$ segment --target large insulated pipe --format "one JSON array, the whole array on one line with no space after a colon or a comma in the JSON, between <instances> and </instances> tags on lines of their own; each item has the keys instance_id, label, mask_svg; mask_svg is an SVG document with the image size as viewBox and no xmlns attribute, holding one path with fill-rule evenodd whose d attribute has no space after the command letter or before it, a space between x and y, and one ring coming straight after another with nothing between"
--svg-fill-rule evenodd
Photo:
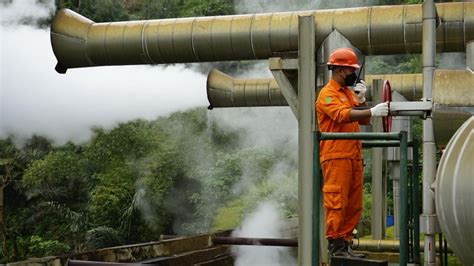
<instances>
[{"instance_id":1,"label":"large insulated pipe","mask_svg":"<svg viewBox=\"0 0 474 266\"><path fill-rule=\"evenodd\" d=\"M435 138L436 143L439 148L444 148L451 137L461 124L474 114L474 94L472 93L474 81L474 73L469 70L441 70L437 69L434 74L433 85L433 99L434 105L432 114L434 122ZM272 78L252 79L235 79L215 69L209 73L207 83L207 94L211 107L238 107L261 106L288 106L280 91L277 83ZM389 80L393 91L399 92L403 96L409 100L420 100L423 92L422 74L396 74L394 75L366 75L366 84L371 84L373 79L385 79ZM370 93L368 99L371 100Z\"/></svg>"},{"instance_id":2,"label":"large insulated pipe","mask_svg":"<svg viewBox=\"0 0 474 266\"><path fill-rule=\"evenodd\" d=\"M392 91L395 91L402 95L406 100L411 101L419 101L422 97L423 85L422 78L422 74L387 74L383 75L365 75L365 82L369 88L368 92L370 93L366 97L369 101L371 98L370 91L371 93L370 87L373 80L377 79L388 80L390 83Z\"/></svg>"},{"instance_id":3,"label":"large insulated pipe","mask_svg":"<svg viewBox=\"0 0 474 266\"><path fill-rule=\"evenodd\" d=\"M438 148L444 148L459 127L468 119L474 115L474 73L469 70L452 70L448 71L436 70L434 73L432 94L433 108L432 115L435 141Z\"/></svg>"},{"instance_id":4,"label":"large insulated pipe","mask_svg":"<svg viewBox=\"0 0 474 266\"><path fill-rule=\"evenodd\" d=\"M436 167L436 148L434 134L433 121L431 117L427 117L423 122L423 144L422 195L423 211L420 220L420 230L425 235L424 252L424 265L435 265L436 262L435 239L437 220L434 203L434 195L431 189L431 185L435 181ZM435 68L436 44L436 7L433 0L423 0L423 40L422 44L423 80L423 99L426 101L432 101L433 97L433 80Z\"/></svg>"},{"instance_id":5,"label":"large insulated pipe","mask_svg":"<svg viewBox=\"0 0 474 266\"><path fill-rule=\"evenodd\" d=\"M236 79L216 69L212 69L208 74L207 83L207 94L210 105L211 108L218 107L232 107L255 106L289 106L283 95L277 83L274 78L250 79Z\"/></svg>"},{"instance_id":6,"label":"large insulated pipe","mask_svg":"<svg viewBox=\"0 0 474 266\"><path fill-rule=\"evenodd\" d=\"M213 107L237 107L260 106L286 106L288 105L281 92L276 81L272 78L248 79L236 79L218 70L214 69L209 72L207 80L207 92L209 101ZM443 105L454 107L474 105L474 101L471 96L472 88L472 84L474 84L474 75L472 71L466 70L445 70L439 69L435 71L433 82L433 94L434 102ZM367 94L369 102L372 98L370 87L372 80L376 79L389 80L392 90L398 92L405 98L410 101L419 101L422 97L423 89L422 74L389 74L385 75L366 75L365 80L369 87Z\"/></svg>"},{"instance_id":7,"label":"large insulated pipe","mask_svg":"<svg viewBox=\"0 0 474 266\"><path fill-rule=\"evenodd\" d=\"M474 219L474 214L473 210L474 202L474 197L472 196L474 189L474 116L473 116L461 126L450 141L442 155L439 165L436 178L436 188L435 192L436 208L441 228L451 248L460 259L464 265L474 265L474 254L473 250L474 236L474 227L472 226Z\"/></svg>"},{"instance_id":8,"label":"large insulated pipe","mask_svg":"<svg viewBox=\"0 0 474 266\"><path fill-rule=\"evenodd\" d=\"M212 69L208 74L207 83L207 94L211 107L239 107L262 106L286 106L288 105L280 90L276 81L272 78L246 79L236 79L216 69ZM365 75L365 81L369 88L366 96L369 102L372 98L370 87L373 79L389 80L393 91L396 91L403 95L407 100L420 100L422 93L422 74L394 74L392 75ZM464 72L467 74L460 74L449 71L443 71L440 77L444 77L448 76L453 78L451 86L461 83L474 81L474 75L470 75L471 72ZM442 85L447 85L444 80Z\"/></svg>"},{"instance_id":9,"label":"large insulated pipe","mask_svg":"<svg viewBox=\"0 0 474 266\"><path fill-rule=\"evenodd\" d=\"M277 52L297 51L298 47L298 16L314 14L316 29L316 48L332 32L336 30L346 37L355 46L366 55L412 53L420 53L422 38L421 28L422 22L422 5L398 5L310 11L223 16L117 22L107 23L96 23L68 9L59 10L51 24L51 39L53 50L58 60L57 71L63 73L69 68L115 65L153 64L237 60L267 59ZM474 39L474 3L437 3L439 19L437 49L441 52L465 52L465 42Z\"/></svg>"}]
</instances>

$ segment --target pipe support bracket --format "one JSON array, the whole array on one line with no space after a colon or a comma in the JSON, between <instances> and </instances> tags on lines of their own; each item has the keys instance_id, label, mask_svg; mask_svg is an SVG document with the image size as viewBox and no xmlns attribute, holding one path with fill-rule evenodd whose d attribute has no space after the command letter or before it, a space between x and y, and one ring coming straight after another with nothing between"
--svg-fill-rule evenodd
<instances>
[{"instance_id":1,"label":"pipe support bracket","mask_svg":"<svg viewBox=\"0 0 474 266\"><path fill-rule=\"evenodd\" d=\"M441 233L441 231L438 219L436 214L424 214L420 215L420 232L426 234L432 234L432 235Z\"/></svg>"},{"instance_id":2,"label":"pipe support bracket","mask_svg":"<svg viewBox=\"0 0 474 266\"><path fill-rule=\"evenodd\" d=\"M432 102L430 101L415 101L411 102L406 101L402 102L390 102L389 108L390 110L390 114L393 116L421 116L425 118L431 115L432 107Z\"/></svg>"}]
</instances>

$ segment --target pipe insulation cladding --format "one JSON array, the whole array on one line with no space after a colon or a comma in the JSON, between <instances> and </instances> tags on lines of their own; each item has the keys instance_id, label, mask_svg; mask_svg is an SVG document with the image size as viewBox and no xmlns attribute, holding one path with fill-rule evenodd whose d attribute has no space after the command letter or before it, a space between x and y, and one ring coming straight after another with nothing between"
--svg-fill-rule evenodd
<instances>
[{"instance_id":1,"label":"pipe insulation cladding","mask_svg":"<svg viewBox=\"0 0 474 266\"><path fill-rule=\"evenodd\" d=\"M474 73L469 70L443 70L437 69L434 74L433 83L433 117L436 143L439 148L445 147L448 142L458 128L468 119L474 115L474 93L472 93L474 81ZM288 105L276 81L272 78L250 79L235 79L213 68L208 75L207 84L207 96L211 107L246 107L269 106L284 106ZM393 91L398 92L410 101L418 101L422 96L423 84L421 74L393 74L391 75L366 75L366 82L369 86L368 93L368 100L371 100L370 85L374 79L389 80Z\"/></svg>"},{"instance_id":2,"label":"pipe insulation cladding","mask_svg":"<svg viewBox=\"0 0 474 266\"><path fill-rule=\"evenodd\" d=\"M473 250L474 236L474 227L472 226L474 219L474 197L472 196L474 189L474 115L469 120L464 123L457 131L448 144L441 158L437 172L436 181L435 194L436 210L441 228L446 237L451 248L460 259L464 265L474 265L474 254Z\"/></svg>"},{"instance_id":3,"label":"pipe insulation cladding","mask_svg":"<svg viewBox=\"0 0 474 266\"><path fill-rule=\"evenodd\" d=\"M350 40L353 45L366 55L373 55L411 53L421 53L422 43L422 5L396 5L323 10L223 16L203 17L100 23L96 23L68 9L61 9L54 17L51 27L51 41L54 53L58 61L57 72L64 73L69 68L115 65L155 64L239 60L267 59L277 52L298 51L298 16L315 14L316 47L320 47L322 41L335 29ZM458 3L441 3L436 5L438 13L437 44L437 52L465 52L467 41L474 40L474 3L462 2Z\"/></svg>"}]
</instances>

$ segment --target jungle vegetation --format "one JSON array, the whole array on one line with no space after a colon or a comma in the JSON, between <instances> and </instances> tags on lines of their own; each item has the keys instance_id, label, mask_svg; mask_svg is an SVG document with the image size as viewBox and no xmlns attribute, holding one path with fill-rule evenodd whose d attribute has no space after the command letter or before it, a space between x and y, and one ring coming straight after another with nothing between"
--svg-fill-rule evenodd
<instances>
[{"instance_id":1,"label":"jungle vegetation","mask_svg":"<svg viewBox=\"0 0 474 266\"><path fill-rule=\"evenodd\" d=\"M209 120L205 106L182 111L150 121L135 120L122 123L111 129L93 128L93 136L87 143L77 144L71 142L59 146L45 136L33 136L18 146L16 135L0 140L0 193L2 202L0 212L0 236L1 242L0 263L22 260L31 257L40 257L88 250L112 246L157 240L161 234L192 234L237 226L245 215L254 209L260 200L270 198L279 202L285 218L297 216L297 164L292 145L270 148L241 146L241 141L245 134ZM69 8L97 22L236 14L235 3L231 0L55 0L57 8ZM401 56L371 57L367 65L367 74L390 73L420 73L421 60L419 55ZM364 219L370 219L370 177L370 167L365 170L365 188ZM220 64L229 74L239 68L238 62ZM392 4L415 3L420 1L381 1L373 4ZM276 174L281 182L273 182ZM302 4L310 2L298 0ZM43 26L50 22L44 20Z\"/></svg>"}]
</instances>

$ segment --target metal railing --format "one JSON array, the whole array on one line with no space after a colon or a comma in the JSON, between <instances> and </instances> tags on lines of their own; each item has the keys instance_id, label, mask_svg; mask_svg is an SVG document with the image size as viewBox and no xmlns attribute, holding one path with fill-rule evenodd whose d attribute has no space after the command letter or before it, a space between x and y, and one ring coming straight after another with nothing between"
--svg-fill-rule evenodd
<instances>
[{"instance_id":1,"label":"metal railing","mask_svg":"<svg viewBox=\"0 0 474 266\"><path fill-rule=\"evenodd\" d=\"M363 148L382 147L400 147L400 214L399 218L400 232L400 265L406 265L410 261L415 262L419 262L420 255L419 232L419 189L418 172L419 168L418 161L418 145L417 141L408 141L407 131L383 133L381 132L333 133L321 132L314 132L314 140L313 153L315 160L313 168L313 255L313 265L318 265L320 258L320 240L319 223L321 191L321 167L319 157L320 146L319 143L322 140L336 140L340 139L351 140L370 140L362 142ZM412 147L413 157L412 171L408 172L408 147Z\"/></svg>"}]
</instances>

